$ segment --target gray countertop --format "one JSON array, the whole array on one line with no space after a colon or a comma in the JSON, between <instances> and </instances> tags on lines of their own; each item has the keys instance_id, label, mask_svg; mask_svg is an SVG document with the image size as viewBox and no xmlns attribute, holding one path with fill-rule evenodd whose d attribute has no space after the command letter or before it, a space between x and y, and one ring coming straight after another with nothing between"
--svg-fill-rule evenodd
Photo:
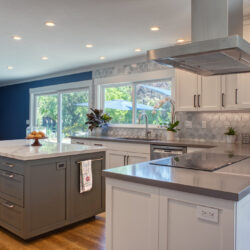
<instances>
[{"instance_id":1,"label":"gray countertop","mask_svg":"<svg viewBox=\"0 0 250 250\"><path fill-rule=\"evenodd\" d=\"M110 169L103 171L103 175L107 177L154 186L192 193L213 197L229 200L236 201L240 200L250 193L250 158L242 161L221 169L214 172L209 172L187 169L153 165L148 162L131 165ZM210 152L232 154L250 156L250 145L234 144L217 144L216 147L205 150Z\"/></svg>"}]
</instances>

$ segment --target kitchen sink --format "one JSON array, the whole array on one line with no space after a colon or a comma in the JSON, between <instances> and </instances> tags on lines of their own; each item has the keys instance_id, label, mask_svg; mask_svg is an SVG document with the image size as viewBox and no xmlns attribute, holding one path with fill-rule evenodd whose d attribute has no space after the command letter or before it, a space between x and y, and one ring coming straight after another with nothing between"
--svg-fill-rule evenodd
<instances>
[{"instance_id":1,"label":"kitchen sink","mask_svg":"<svg viewBox=\"0 0 250 250\"><path fill-rule=\"evenodd\" d=\"M138 138L126 137L122 137L117 139L131 140L146 141L155 141L160 139L152 138Z\"/></svg>"}]
</instances>

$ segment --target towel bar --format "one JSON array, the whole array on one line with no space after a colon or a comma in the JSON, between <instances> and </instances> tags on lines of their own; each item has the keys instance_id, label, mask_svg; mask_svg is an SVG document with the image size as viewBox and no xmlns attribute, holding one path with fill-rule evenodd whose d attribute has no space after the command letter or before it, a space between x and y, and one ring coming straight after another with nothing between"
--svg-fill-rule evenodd
<instances>
[{"instance_id":1,"label":"towel bar","mask_svg":"<svg viewBox=\"0 0 250 250\"><path fill-rule=\"evenodd\" d=\"M100 161L104 159L103 157L95 159L89 159L93 162L94 161ZM79 164L82 162L80 161L74 163Z\"/></svg>"}]
</instances>

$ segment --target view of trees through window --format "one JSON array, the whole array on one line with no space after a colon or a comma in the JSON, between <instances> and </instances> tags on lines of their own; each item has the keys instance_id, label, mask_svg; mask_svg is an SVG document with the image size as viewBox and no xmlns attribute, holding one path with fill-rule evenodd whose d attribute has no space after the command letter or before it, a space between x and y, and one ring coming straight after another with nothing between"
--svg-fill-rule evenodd
<instances>
[{"instance_id":1,"label":"view of trees through window","mask_svg":"<svg viewBox=\"0 0 250 250\"><path fill-rule=\"evenodd\" d=\"M129 124L133 123L133 116L135 116L134 123L138 123L139 114L146 113L148 117L149 124L153 124L157 125L165 122L169 122L171 117L171 106L169 102L169 98L171 97L171 80L163 80L161 81L156 81L141 83L135 83L124 85L115 85L104 87L103 91L104 99L104 110L111 115L113 124ZM146 121L142 121L143 124Z\"/></svg>"},{"instance_id":2,"label":"view of trees through window","mask_svg":"<svg viewBox=\"0 0 250 250\"><path fill-rule=\"evenodd\" d=\"M36 126L46 128L46 134L51 140L56 141L58 132L58 121L61 125L61 136L62 140L72 135L75 135L87 130L86 119L86 115L88 112L89 93L88 90L82 90L80 91L62 92L61 94L56 94L38 95L36 98ZM58 109L61 113L60 120L59 122ZM61 102L62 103L58 102L59 95L61 95ZM60 103L60 108L58 108L58 103Z\"/></svg>"}]
</instances>

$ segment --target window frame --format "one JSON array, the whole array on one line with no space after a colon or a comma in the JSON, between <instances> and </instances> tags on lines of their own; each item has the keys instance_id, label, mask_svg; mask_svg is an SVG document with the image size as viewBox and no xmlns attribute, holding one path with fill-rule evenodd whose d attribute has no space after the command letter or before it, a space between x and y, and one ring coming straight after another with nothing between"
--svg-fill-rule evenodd
<instances>
[{"instance_id":1,"label":"window frame","mask_svg":"<svg viewBox=\"0 0 250 250\"><path fill-rule=\"evenodd\" d=\"M31 88L29 91L30 96L29 119L30 126L33 127L36 125L36 118L37 102L37 98L38 96L47 95L51 95L55 94L58 95L57 115L58 119L57 126L57 142L60 143L62 142L62 95L65 93L76 92L80 92L84 90L88 90L89 100L89 108L93 106L92 89L92 84L93 86L92 80L85 80L87 81L72 82L74 83L59 84L42 87L35 88Z\"/></svg>"},{"instance_id":2,"label":"window frame","mask_svg":"<svg viewBox=\"0 0 250 250\"><path fill-rule=\"evenodd\" d=\"M134 81L115 83L108 83L99 85L98 90L98 92L97 97L98 95L100 100L97 106L104 110L105 90L106 88L124 86L132 86L132 123L130 124L110 124L111 127L134 127L140 128L146 126L143 124L138 124L136 121L136 87L141 84L144 83L142 84L152 83L158 81L172 81L171 92L171 98L175 97L174 96L174 78L172 77L166 77L166 78L147 80L143 81L143 80L138 81ZM149 124L149 127L154 128L161 126L159 125Z\"/></svg>"}]
</instances>

